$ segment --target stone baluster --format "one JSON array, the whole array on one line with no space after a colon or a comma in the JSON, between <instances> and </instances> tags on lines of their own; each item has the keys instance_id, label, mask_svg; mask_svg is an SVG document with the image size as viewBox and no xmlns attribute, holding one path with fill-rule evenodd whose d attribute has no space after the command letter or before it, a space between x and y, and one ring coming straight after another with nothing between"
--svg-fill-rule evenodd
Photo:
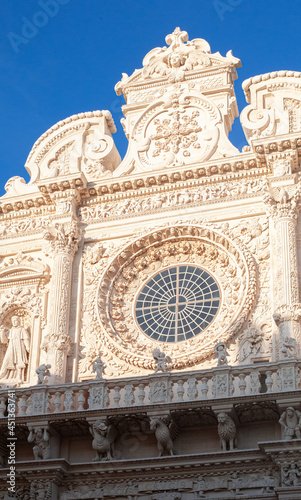
<instances>
[{"instance_id":1,"label":"stone baluster","mask_svg":"<svg viewBox=\"0 0 301 500\"><path fill-rule=\"evenodd\" d=\"M201 380L201 387L200 387L202 398L207 399L208 397L208 389L209 391L208 382L208 377L202 377Z\"/></svg>"},{"instance_id":2,"label":"stone baluster","mask_svg":"<svg viewBox=\"0 0 301 500\"><path fill-rule=\"evenodd\" d=\"M7 398L5 397L0 397L0 417L4 417L4 413L5 413L7 408L6 407L6 402Z\"/></svg>"},{"instance_id":3,"label":"stone baluster","mask_svg":"<svg viewBox=\"0 0 301 500\"><path fill-rule=\"evenodd\" d=\"M120 405L120 401L121 397L120 392L120 388L119 386L115 386L114 389L113 399L114 401L114 407L119 407Z\"/></svg>"},{"instance_id":4,"label":"stone baluster","mask_svg":"<svg viewBox=\"0 0 301 500\"><path fill-rule=\"evenodd\" d=\"M47 352L47 360L52 366L52 375L49 379L50 383L58 384L65 381L67 358L72 342L69 336L69 319L72 277L72 268L74 255L77 250L81 235L76 222L74 220L71 222L56 224L45 233L44 238L49 242L52 251L53 259L52 278L49 304L50 302L51 307L49 317L49 327L48 334L44 340L42 348Z\"/></svg>"},{"instance_id":5,"label":"stone baluster","mask_svg":"<svg viewBox=\"0 0 301 500\"><path fill-rule=\"evenodd\" d=\"M55 407L54 411L55 413L60 412L61 402L61 392L57 391L55 392L54 407Z\"/></svg>"},{"instance_id":6,"label":"stone baluster","mask_svg":"<svg viewBox=\"0 0 301 500\"><path fill-rule=\"evenodd\" d=\"M271 370L267 370L265 373L266 377L265 383L267 388L267 392L269 393L273 391L273 372Z\"/></svg>"},{"instance_id":7,"label":"stone baluster","mask_svg":"<svg viewBox=\"0 0 301 500\"><path fill-rule=\"evenodd\" d=\"M300 326L301 306L299 302L298 268L297 255L297 249L296 228L297 220L300 209L301 185L299 185L288 188L289 193L283 187L280 189L272 188L265 198L269 213L274 221L275 235L274 251L276 251L275 260L278 264L274 276L276 286L274 286L274 302L276 309L273 316L276 324L278 326L279 338L278 358L281 359L292 357L296 357L300 351Z\"/></svg>"},{"instance_id":8,"label":"stone baluster","mask_svg":"<svg viewBox=\"0 0 301 500\"><path fill-rule=\"evenodd\" d=\"M246 378L246 374L244 373L240 373L238 376L239 380L238 382L238 386L240 391L240 395L245 395L246 393L246 385L247 387Z\"/></svg>"},{"instance_id":9,"label":"stone baluster","mask_svg":"<svg viewBox=\"0 0 301 500\"><path fill-rule=\"evenodd\" d=\"M77 401L78 405L78 409L79 411L83 411L84 410L85 396L85 390L81 389L78 392L78 399Z\"/></svg>"},{"instance_id":10,"label":"stone baluster","mask_svg":"<svg viewBox=\"0 0 301 500\"><path fill-rule=\"evenodd\" d=\"M136 404L140 405L144 405L145 397L145 385L141 383L141 384L138 385L138 391L137 395L138 403Z\"/></svg>"},{"instance_id":11,"label":"stone baluster","mask_svg":"<svg viewBox=\"0 0 301 500\"><path fill-rule=\"evenodd\" d=\"M177 391L178 401L182 402L183 401L184 401L183 395L184 397L184 380L181 379L177 381Z\"/></svg>"},{"instance_id":12,"label":"stone baluster","mask_svg":"<svg viewBox=\"0 0 301 500\"><path fill-rule=\"evenodd\" d=\"M28 396L24 394L23 394L19 400L19 404L18 406L19 408L18 415L22 416L26 415L27 410Z\"/></svg>"}]
</instances>

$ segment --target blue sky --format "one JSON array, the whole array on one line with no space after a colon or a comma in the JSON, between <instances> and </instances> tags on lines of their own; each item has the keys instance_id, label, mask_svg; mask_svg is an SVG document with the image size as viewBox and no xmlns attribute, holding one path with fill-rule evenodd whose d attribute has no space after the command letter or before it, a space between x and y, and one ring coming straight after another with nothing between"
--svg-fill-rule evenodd
<instances>
[{"instance_id":1,"label":"blue sky","mask_svg":"<svg viewBox=\"0 0 301 500\"><path fill-rule=\"evenodd\" d=\"M11 0L2 2L0 28L0 110L1 114L0 129L1 144L0 151L0 196L4 193L4 184L12 176L19 175L29 180L24 164L34 142L50 127L58 121L76 113L101 109L108 109L112 112L118 131L114 138L121 155L125 154L127 142L120 124L122 97L117 97L113 86L120 80L122 71L131 74L135 68L140 68L145 54L154 47L165 45L165 36L179 26L188 32L190 38L204 38L210 43L212 52L219 51L224 56L229 49L242 60L243 67L238 70L239 78L236 83L236 91L240 112L246 104L241 85L244 79L254 75L281 69L301 71L300 49L301 41L301 2L297 0L286 2L279 0L154 0L147 2L132 0L115 1L83 0ZM229 137L239 149L246 143L238 118Z\"/></svg>"}]
</instances>

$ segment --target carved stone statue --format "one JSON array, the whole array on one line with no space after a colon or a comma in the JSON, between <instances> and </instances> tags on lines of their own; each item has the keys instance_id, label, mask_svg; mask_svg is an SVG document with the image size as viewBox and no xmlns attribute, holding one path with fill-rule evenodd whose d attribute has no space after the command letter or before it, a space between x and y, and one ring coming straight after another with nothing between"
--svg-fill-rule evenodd
<instances>
[{"instance_id":1,"label":"carved stone statue","mask_svg":"<svg viewBox=\"0 0 301 500\"><path fill-rule=\"evenodd\" d=\"M170 365L173 363L172 362L171 358L157 348L153 350L153 356L157 364L157 366L155 372L156 373L160 372L158 371L166 372L172 369L172 367L166 365Z\"/></svg>"},{"instance_id":2,"label":"carved stone statue","mask_svg":"<svg viewBox=\"0 0 301 500\"><path fill-rule=\"evenodd\" d=\"M162 418L156 417L150 417L150 429L155 431L155 435L157 440L157 444L159 452L159 457L167 453L174 456L173 447L173 441L177 436L179 432L178 427L174 421L171 421L169 425L164 422Z\"/></svg>"},{"instance_id":3,"label":"carved stone statue","mask_svg":"<svg viewBox=\"0 0 301 500\"><path fill-rule=\"evenodd\" d=\"M30 339L28 331L20 325L20 318L17 316L13 316L11 320L12 322L12 327L1 340L2 343L8 343L8 345L3 361L0 374L0 378L6 379L7 378L17 379L19 383L24 382L26 368L28 364L28 355L30 348Z\"/></svg>"},{"instance_id":4,"label":"carved stone statue","mask_svg":"<svg viewBox=\"0 0 301 500\"><path fill-rule=\"evenodd\" d=\"M114 457L114 442L117 436L117 430L114 426L110 424L106 424L102 419L98 419L94 424L90 426L90 431L93 437L92 447L96 452L96 456L92 461L97 461L112 460Z\"/></svg>"},{"instance_id":5,"label":"carved stone statue","mask_svg":"<svg viewBox=\"0 0 301 500\"><path fill-rule=\"evenodd\" d=\"M283 438L284 440L301 439L301 413L297 410L292 407L288 407L282 414L279 420L280 425L282 426Z\"/></svg>"},{"instance_id":6,"label":"carved stone statue","mask_svg":"<svg viewBox=\"0 0 301 500\"><path fill-rule=\"evenodd\" d=\"M296 344L296 340L290 337L287 336L281 341L280 346L280 354L281 352L283 358L287 358L294 357L296 353L295 352Z\"/></svg>"},{"instance_id":7,"label":"carved stone statue","mask_svg":"<svg viewBox=\"0 0 301 500\"><path fill-rule=\"evenodd\" d=\"M234 422L231 417L226 414L222 412L218 414L218 432L220 439L222 451L227 451L227 442L229 446L229 450L233 450L235 445L236 431L236 427Z\"/></svg>"},{"instance_id":8,"label":"carved stone statue","mask_svg":"<svg viewBox=\"0 0 301 500\"><path fill-rule=\"evenodd\" d=\"M34 442L33 451L35 460L46 460L50 458L50 452L49 433L47 428L35 427L36 428L28 427L30 432L28 438L28 442L30 443Z\"/></svg>"},{"instance_id":9,"label":"carved stone statue","mask_svg":"<svg viewBox=\"0 0 301 500\"><path fill-rule=\"evenodd\" d=\"M214 346L215 353L215 357L217 357L217 365L220 366L224 365L228 365L227 356L226 344L222 342L219 343Z\"/></svg>"},{"instance_id":10,"label":"carved stone statue","mask_svg":"<svg viewBox=\"0 0 301 500\"><path fill-rule=\"evenodd\" d=\"M93 373L96 373L95 379L97 380L101 380L103 377L103 373L106 367L105 363L102 361L100 357L97 357L93 362L92 367Z\"/></svg>"},{"instance_id":11,"label":"carved stone statue","mask_svg":"<svg viewBox=\"0 0 301 500\"><path fill-rule=\"evenodd\" d=\"M51 375L49 370L51 367L51 365L49 364L42 364L36 369L36 373L38 376L38 380L37 385L42 385L46 383L47 382L47 378L46 377Z\"/></svg>"}]
</instances>

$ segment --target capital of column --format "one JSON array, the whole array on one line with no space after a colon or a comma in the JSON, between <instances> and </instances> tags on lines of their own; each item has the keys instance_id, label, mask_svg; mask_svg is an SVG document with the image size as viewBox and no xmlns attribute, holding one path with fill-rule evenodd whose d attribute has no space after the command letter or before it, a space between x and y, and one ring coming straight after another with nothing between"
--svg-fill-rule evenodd
<instances>
[{"instance_id":1,"label":"capital of column","mask_svg":"<svg viewBox=\"0 0 301 500\"><path fill-rule=\"evenodd\" d=\"M295 188L293 192L289 194L283 187L278 190L273 189L273 192L269 191L265 193L264 200L269 214L273 219L276 224L281 221L285 220L296 223L301 207L301 186L299 183Z\"/></svg>"},{"instance_id":2,"label":"capital of column","mask_svg":"<svg viewBox=\"0 0 301 500\"><path fill-rule=\"evenodd\" d=\"M70 336L66 334L59 334L53 333L46 336L42 345L42 349L46 352L56 350L54 351L59 351L68 355L71 347L72 345L72 340Z\"/></svg>"},{"instance_id":3,"label":"capital of column","mask_svg":"<svg viewBox=\"0 0 301 500\"><path fill-rule=\"evenodd\" d=\"M74 220L70 222L60 223L56 223L51 227L44 233L44 239L49 242L50 247L54 255L59 254L67 254L73 257L78 249L79 243L81 239L81 231L78 227L78 223Z\"/></svg>"}]
</instances>

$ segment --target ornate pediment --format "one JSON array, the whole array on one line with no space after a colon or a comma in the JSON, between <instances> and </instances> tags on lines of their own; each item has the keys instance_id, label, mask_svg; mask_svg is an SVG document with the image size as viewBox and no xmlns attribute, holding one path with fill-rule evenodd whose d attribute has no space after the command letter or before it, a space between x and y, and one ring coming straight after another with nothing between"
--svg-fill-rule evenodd
<instances>
[{"instance_id":1,"label":"ornate pediment","mask_svg":"<svg viewBox=\"0 0 301 500\"><path fill-rule=\"evenodd\" d=\"M29 184L25 184L25 180L20 177L12 177L6 184L6 197L15 196L39 191L38 185L58 181L66 182L70 188L79 187L83 182L82 177L90 181L94 181L104 177L110 177L119 164L121 159L113 141L112 134L117 131L110 111L95 111L74 115L59 122L44 133L35 143L27 159L25 166L31 177Z\"/></svg>"},{"instance_id":2,"label":"ornate pediment","mask_svg":"<svg viewBox=\"0 0 301 500\"><path fill-rule=\"evenodd\" d=\"M125 119L121 120L129 142L129 147L126 157L113 174L115 176L161 169L172 166L190 165L209 160L238 155L238 150L227 140L234 118L239 115L232 82L237 78L236 68L240 66L240 61L229 52L225 58L218 53L212 54L208 42L202 39L189 40L186 32L177 27L174 32L166 37L167 47L153 49L144 57L142 69L136 70L130 77L125 74L115 88L118 95L123 94L127 104L123 108Z\"/></svg>"},{"instance_id":3,"label":"ornate pediment","mask_svg":"<svg viewBox=\"0 0 301 500\"><path fill-rule=\"evenodd\" d=\"M153 83L157 80L163 80L169 83L174 83L183 81L188 78L192 78L192 72L194 79L197 74L218 69L222 67L240 67L240 60L234 57L230 50L224 58L219 52L211 54L211 49L209 43L203 39L196 39L189 41L187 32L177 27L172 34L166 36L165 40L168 46L154 48L143 58L143 68L134 72L130 77L125 72L121 81L117 83L115 90L118 95L124 94L127 101L127 95L133 85L148 85Z\"/></svg>"},{"instance_id":4,"label":"ornate pediment","mask_svg":"<svg viewBox=\"0 0 301 500\"><path fill-rule=\"evenodd\" d=\"M245 93L247 102L250 103L241 113L240 118L247 140L251 144L254 139L276 136L301 131L301 73L292 71L286 71L282 70L252 77L243 82L243 89Z\"/></svg>"},{"instance_id":5,"label":"ornate pediment","mask_svg":"<svg viewBox=\"0 0 301 500\"><path fill-rule=\"evenodd\" d=\"M50 278L50 267L39 259L34 259L29 255L24 254L19 251L16 255L4 258L0 265L0 287L10 286L16 282L21 283L25 286L26 282L44 284L48 282Z\"/></svg>"}]
</instances>

